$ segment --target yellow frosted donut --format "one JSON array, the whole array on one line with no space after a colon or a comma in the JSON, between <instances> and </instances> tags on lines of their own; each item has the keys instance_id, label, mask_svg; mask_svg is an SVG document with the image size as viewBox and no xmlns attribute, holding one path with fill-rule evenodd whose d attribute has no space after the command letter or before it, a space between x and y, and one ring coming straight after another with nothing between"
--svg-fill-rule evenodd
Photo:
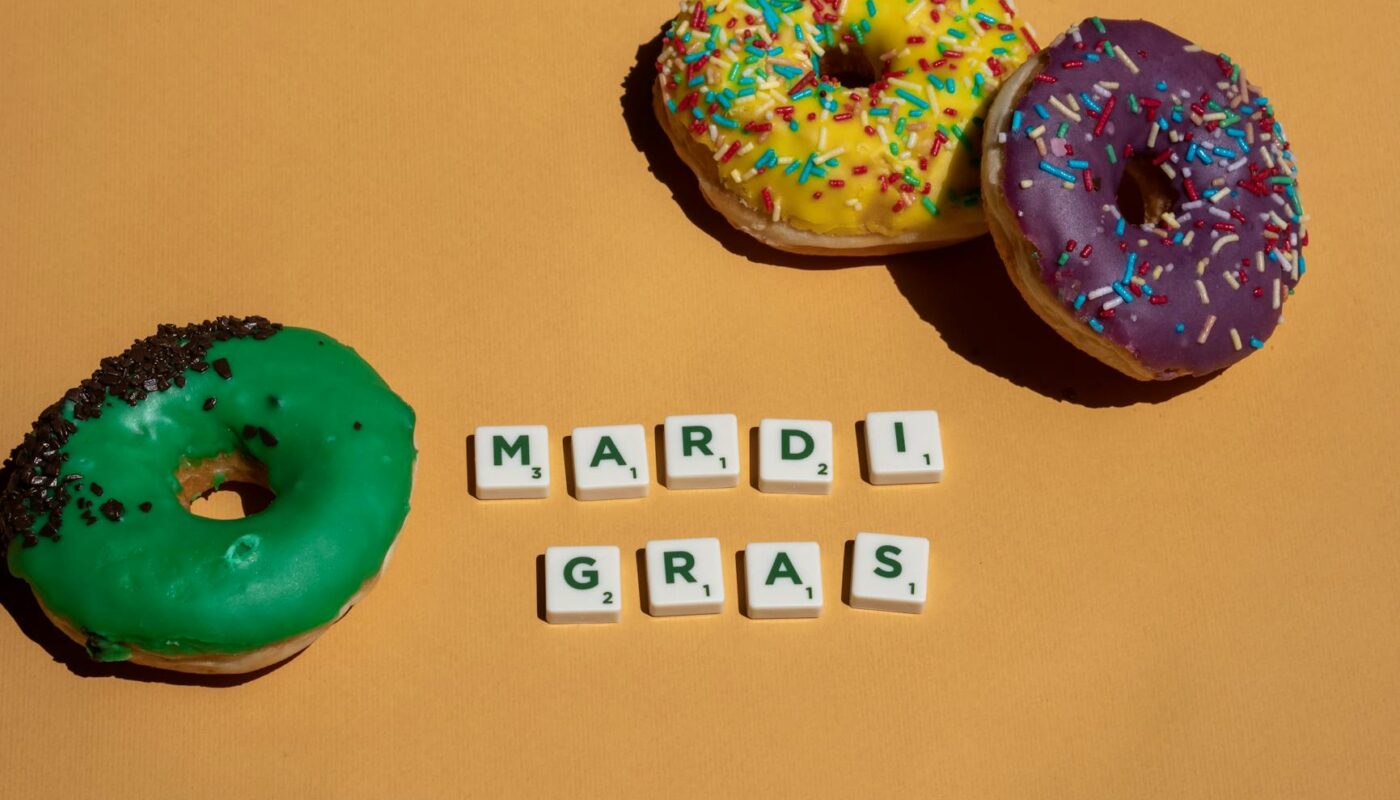
<instances>
[{"instance_id":1,"label":"yellow frosted donut","mask_svg":"<svg viewBox=\"0 0 1400 800\"><path fill-rule=\"evenodd\" d=\"M1038 46L1010 0L681 0L681 10L664 35L655 100L657 115L679 153L697 176L706 199L736 227L779 249L812 254L879 254L939 247L982 235L988 228L981 206L978 174L983 117L993 92Z\"/></svg>"}]
</instances>

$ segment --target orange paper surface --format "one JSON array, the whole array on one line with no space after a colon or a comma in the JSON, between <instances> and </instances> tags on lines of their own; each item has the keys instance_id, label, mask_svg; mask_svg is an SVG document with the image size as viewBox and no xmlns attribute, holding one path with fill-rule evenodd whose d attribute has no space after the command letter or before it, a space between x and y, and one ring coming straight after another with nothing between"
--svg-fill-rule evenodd
<instances>
[{"instance_id":1,"label":"orange paper surface","mask_svg":"<svg viewBox=\"0 0 1400 800\"><path fill-rule=\"evenodd\" d=\"M1044 41L1082 16L1149 17L1240 61L1274 101L1299 155L1313 238L1308 274L1266 350L1211 381L1145 387L1115 376L1061 342L1016 297L987 239L928 255L827 262L763 251L710 212L649 115L651 60L673 2L473 3L4 3L0 21L0 438L8 450L47 403L155 324L236 312L322 329L355 346L418 411L421 454L414 506L392 566L373 595L302 656L252 681L226 687L154 682L150 673L87 663L37 616L22 584L0 580L0 795L10 798L561 796L1375 798L1400 796L1400 559L1394 245L1399 12L1392 3L1022 0ZM661 422L666 413L736 412L745 431L767 415L834 420L837 484L831 497L764 496L745 484L734 491L673 493L655 485L648 500L583 505L566 495L561 438L575 425ZM736 612L733 553L763 539L816 539L823 547L827 609L819 621L753 622ZM635 554L649 538L717 535L724 546L730 604L719 618L652 619L640 612ZM843 544L861 529L930 537L932 591L922 617L854 611L840 601ZM536 558L549 544L618 544L625 556L622 624L555 628L537 619ZM940 411L949 473L939 486L874 488L860 479L854 424L868 411L913 407ZM477 424L549 424L555 480L550 500L490 504L468 496L465 437Z\"/></svg>"}]
</instances>

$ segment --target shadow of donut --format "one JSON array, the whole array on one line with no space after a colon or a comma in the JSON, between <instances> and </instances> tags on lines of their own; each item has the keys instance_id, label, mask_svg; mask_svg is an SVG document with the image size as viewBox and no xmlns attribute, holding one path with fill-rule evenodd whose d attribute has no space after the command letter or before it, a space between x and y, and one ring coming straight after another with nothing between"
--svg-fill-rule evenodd
<instances>
[{"instance_id":1,"label":"shadow of donut","mask_svg":"<svg viewBox=\"0 0 1400 800\"><path fill-rule=\"evenodd\" d=\"M645 158L652 175L665 186L686 218L731 253L754 263L793 269L838 269L869 266L886 266L897 288L923 320L931 325L953 353L1015 385L1052 399L1092 407L1118 407L1163 402L1212 380L1212 376L1146 384L1123 375L1076 349L1040 320L1015 290L989 236L931 252L886 256L825 258L792 254L772 248L736 229L705 201L695 177L678 155L653 114L652 95L657 62L663 46L660 32L638 48L634 63L622 82L621 112L634 146Z\"/></svg>"},{"instance_id":2,"label":"shadow of donut","mask_svg":"<svg viewBox=\"0 0 1400 800\"><path fill-rule=\"evenodd\" d=\"M953 353L1020 387L1052 399L1092 407L1120 407L1163 402L1213 380L1215 376L1144 383L1115 371L1074 347L1040 319L1020 295L1004 269L990 236L914 258L893 260L887 265L895 285L921 318L931 325Z\"/></svg>"}]
</instances>

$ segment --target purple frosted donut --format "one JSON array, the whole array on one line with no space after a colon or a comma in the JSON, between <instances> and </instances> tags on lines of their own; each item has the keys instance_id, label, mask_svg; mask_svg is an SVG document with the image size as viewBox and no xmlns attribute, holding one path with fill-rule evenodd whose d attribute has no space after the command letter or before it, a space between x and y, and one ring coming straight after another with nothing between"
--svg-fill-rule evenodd
<instances>
[{"instance_id":1,"label":"purple frosted donut","mask_svg":"<svg viewBox=\"0 0 1400 800\"><path fill-rule=\"evenodd\" d=\"M1228 56L1212 54L1153 23L1090 19L1073 28L1010 77L989 114L983 188L993 234L1013 281L1038 313L1072 343L1124 373L1143 380L1207 374L1228 367L1263 346L1282 319L1282 307L1305 270L1306 222L1297 191L1297 165L1272 107Z\"/></svg>"}]
</instances>

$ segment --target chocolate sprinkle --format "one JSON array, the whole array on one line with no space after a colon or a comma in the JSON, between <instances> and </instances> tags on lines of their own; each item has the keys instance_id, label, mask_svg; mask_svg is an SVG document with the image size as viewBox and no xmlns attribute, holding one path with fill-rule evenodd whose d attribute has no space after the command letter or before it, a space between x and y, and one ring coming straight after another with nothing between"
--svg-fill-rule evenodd
<instances>
[{"instance_id":1,"label":"chocolate sprinkle","mask_svg":"<svg viewBox=\"0 0 1400 800\"><path fill-rule=\"evenodd\" d=\"M115 499L110 499L102 505L99 509L103 515L113 522L120 521L125 511L124 505Z\"/></svg>"},{"instance_id":2,"label":"chocolate sprinkle","mask_svg":"<svg viewBox=\"0 0 1400 800\"><path fill-rule=\"evenodd\" d=\"M245 424L242 429L242 435L244 439L253 439L257 434L258 429L254 426L250 424Z\"/></svg>"},{"instance_id":3,"label":"chocolate sprinkle","mask_svg":"<svg viewBox=\"0 0 1400 800\"><path fill-rule=\"evenodd\" d=\"M227 360L223 358L219 358L212 362L212 366L218 376L225 380L229 380L232 376L232 372Z\"/></svg>"},{"instance_id":4,"label":"chocolate sprinkle","mask_svg":"<svg viewBox=\"0 0 1400 800\"><path fill-rule=\"evenodd\" d=\"M217 398L210 396L204 401L202 407L204 411L209 411L216 407L217 402Z\"/></svg>"},{"instance_id":5,"label":"chocolate sprinkle","mask_svg":"<svg viewBox=\"0 0 1400 800\"><path fill-rule=\"evenodd\" d=\"M90 485L90 489L93 495L100 497L104 494L104 489L100 485L94 482Z\"/></svg>"},{"instance_id":6,"label":"chocolate sprinkle","mask_svg":"<svg viewBox=\"0 0 1400 800\"><path fill-rule=\"evenodd\" d=\"M257 431L258 436L263 444L268 447L277 447L278 441L274 435L265 428L259 427Z\"/></svg>"},{"instance_id":7,"label":"chocolate sprinkle","mask_svg":"<svg viewBox=\"0 0 1400 800\"><path fill-rule=\"evenodd\" d=\"M362 423L356 420L353 424L353 428L357 431L362 429Z\"/></svg>"},{"instance_id":8,"label":"chocolate sprinkle","mask_svg":"<svg viewBox=\"0 0 1400 800\"><path fill-rule=\"evenodd\" d=\"M142 503L138 506L139 510L144 513L152 511L153 505L150 501L147 501Z\"/></svg>"},{"instance_id":9,"label":"chocolate sprinkle","mask_svg":"<svg viewBox=\"0 0 1400 800\"><path fill-rule=\"evenodd\" d=\"M109 398L135 406L151 394L179 385L186 370L202 373L211 367L204 357L216 342L248 337L261 341L275 334L282 326L257 316L244 318L226 317L183 326L161 325L153 336L138 340L119 356L103 359L95 372L43 411L0 470L0 555L6 552L13 539L20 539L25 547L37 545L39 535L57 541L63 522L63 511L71 498L68 480L59 479L68 456L61 450L83 420L98 418ZM232 376L224 359L216 359L215 371L226 379ZM91 525L97 519L84 511L83 519ZM101 496L101 487L92 484L93 495ZM64 416L71 409L72 422Z\"/></svg>"}]
</instances>

